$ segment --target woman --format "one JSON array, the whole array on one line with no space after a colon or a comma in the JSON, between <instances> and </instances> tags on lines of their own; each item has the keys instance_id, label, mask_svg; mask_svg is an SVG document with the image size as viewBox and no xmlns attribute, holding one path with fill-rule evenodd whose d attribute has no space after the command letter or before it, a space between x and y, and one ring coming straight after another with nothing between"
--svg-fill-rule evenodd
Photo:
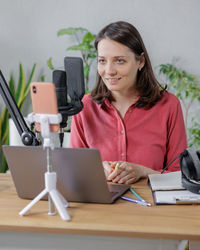
<instances>
[{"instance_id":1,"label":"woman","mask_svg":"<svg viewBox=\"0 0 200 250\"><path fill-rule=\"evenodd\" d=\"M163 168L187 147L185 130L182 112L179 100L173 95L169 93L159 84L154 75L148 54L138 31L129 23L120 21L120 22L111 23L100 31L95 41L95 45L98 55L98 63L97 84L91 93L83 97L84 110L72 118L71 147L77 147L96 148L100 151L107 180L119 183L131 184L151 173L161 172ZM176 160L170 167L168 171L174 171L179 170L179 164Z\"/></svg>"}]
</instances>

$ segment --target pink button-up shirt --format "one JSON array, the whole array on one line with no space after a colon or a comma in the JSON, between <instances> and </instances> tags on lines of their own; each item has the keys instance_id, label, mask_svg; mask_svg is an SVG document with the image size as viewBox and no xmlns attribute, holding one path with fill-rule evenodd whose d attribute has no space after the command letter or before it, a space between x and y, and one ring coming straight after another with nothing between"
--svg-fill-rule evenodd
<instances>
[{"instance_id":1,"label":"pink button-up shirt","mask_svg":"<svg viewBox=\"0 0 200 250\"><path fill-rule=\"evenodd\" d=\"M123 120L122 120L114 106L106 99L103 104L98 104L92 101L90 94L84 96L83 100L84 106L83 110L78 114L73 117L72 124L70 146L74 147L95 148L99 149L103 161L127 161L145 166L157 171L162 171L163 166L164 167L177 156L184 151L187 146L185 129L182 112L179 100L172 93L165 92L161 100L158 102L151 109L141 108L137 108L132 105L128 108ZM173 171L180 170L178 159L169 167L169 171Z\"/></svg>"}]
</instances>

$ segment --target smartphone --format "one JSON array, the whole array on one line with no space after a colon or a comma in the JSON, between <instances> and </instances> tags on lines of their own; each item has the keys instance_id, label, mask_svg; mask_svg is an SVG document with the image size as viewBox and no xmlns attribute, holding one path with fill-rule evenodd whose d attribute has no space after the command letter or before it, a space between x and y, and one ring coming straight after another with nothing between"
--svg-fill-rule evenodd
<instances>
[{"instance_id":1,"label":"smartphone","mask_svg":"<svg viewBox=\"0 0 200 250\"><path fill-rule=\"evenodd\" d=\"M32 103L33 113L36 114L57 114L58 112L58 107L56 93L55 87L53 83L47 82L32 82L30 86ZM51 124L50 127L50 131L53 132L58 132L59 128L60 128L60 124ZM40 125L39 123L35 123L35 127L37 132L41 131Z\"/></svg>"}]
</instances>

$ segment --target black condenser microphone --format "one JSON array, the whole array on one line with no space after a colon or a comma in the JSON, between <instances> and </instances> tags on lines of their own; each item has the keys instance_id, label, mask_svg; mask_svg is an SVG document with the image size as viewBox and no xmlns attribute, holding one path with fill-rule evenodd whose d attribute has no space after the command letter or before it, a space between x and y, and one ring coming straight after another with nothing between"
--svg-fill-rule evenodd
<instances>
[{"instance_id":1,"label":"black condenser microphone","mask_svg":"<svg viewBox=\"0 0 200 250\"><path fill-rule=\"evenodd\" d=\"M61 112L62 117L62 121L60 125L60 143L62 148L62 144L64 135L64 129L67 125L67 121L68 117L74 115L78 113L83 109L83 105L82 101L81 101L85 93L84 75L83 66L83 62L81 58L77 57L65 57L64 60L65 71L63 70L53 70L53 83L55 84L57 100L58 104L58 110L60 114ZM70 102L68 102L68 94L70 98Z\"/></svg>"},{"instance_id":2,"label":"black condenser microphone","mask_svg":"<svg viewBox=\"0 0 200 250\"><path fill-rule=\"evenodd\" d=\"M56 89L56 93L58 105L58 110L61 114L63 119L61 124L60 127L63 128L67 126L67 122L68 116L70 116L74 115L78 113L83 109L83 105L82 101L81 101L85 93L84 75L83 68L83 62L81 58L77 57L65 57L64 60L65 71L63 70L54 70L53 73L53 82L55 85ZM67 100L68 95L68 93L70 98L70 102L69 104Z\"/></svg>"},{"instance_id":3,"label":"black condenser microphone","mask_svg":"<svg viewBox=\"0 0 200 250\"><path fill-rule=\"evenodd\" d=\"M55 84L58 107L59 114L60 112L62 116L62 121L60 125L60 128L65 128L67 125L68 114L67 113L67 104L68 106L67 97L67 87L66 76L66 72L62 70L55 70L54 69L52 79L53 77L53 83Z\"/></svg>"},{"instance_id":4,"label":"black condenser microphone","mask_svg":"<svg viewBox=\"0 0 200 250\"><path fill-rule=\"evenodd\" d=\"M64 64L67 77L67 87L69 96L70 96L72 108L70 113L72 113L69 115L73 115L78 113L82 110L83 106L83 105L81 101L85 93L84 75L83 68L83 60L79 57L65 57L64 60Z\"/></svg>"}]
</instances>

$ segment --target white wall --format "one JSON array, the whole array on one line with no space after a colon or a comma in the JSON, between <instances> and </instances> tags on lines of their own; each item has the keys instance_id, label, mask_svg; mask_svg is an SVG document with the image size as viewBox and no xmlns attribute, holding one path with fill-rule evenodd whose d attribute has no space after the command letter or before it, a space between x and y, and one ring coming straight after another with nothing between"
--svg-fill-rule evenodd
<instances>
[{"instance_id":1,"label":"white wall","mask_svg":"<svg viewBox=\"0 0 200 250\"><path fill-rule=\"evenodd\" d=\"M199 30L200 20L200 0L194 0L122 0L56 0L0 0L0 68L8 80L10 71L18 73L18 63L22 62L26 71L31 69L33 63L37 62L37 75L46 74L46 80L51 81L51 73L46 64L47 59L52 55L55 66L63 66L63 58L67 55L65 50L68 46L72 45L74 41L68 36L57 37L57 31L62 28L71 27L85 27L96 34L102 27L111 22L119 20L124 20L130 22L137 27L143 38L151 59L154 68L163 63L171 62L173 57L180 57L179 65L191 73L200 77L199 65L200 51L199 47L200 43L200 34ZM94 65L90 84L94 83L95 75L95 65Z\"/></svg>"}]
</instances>

